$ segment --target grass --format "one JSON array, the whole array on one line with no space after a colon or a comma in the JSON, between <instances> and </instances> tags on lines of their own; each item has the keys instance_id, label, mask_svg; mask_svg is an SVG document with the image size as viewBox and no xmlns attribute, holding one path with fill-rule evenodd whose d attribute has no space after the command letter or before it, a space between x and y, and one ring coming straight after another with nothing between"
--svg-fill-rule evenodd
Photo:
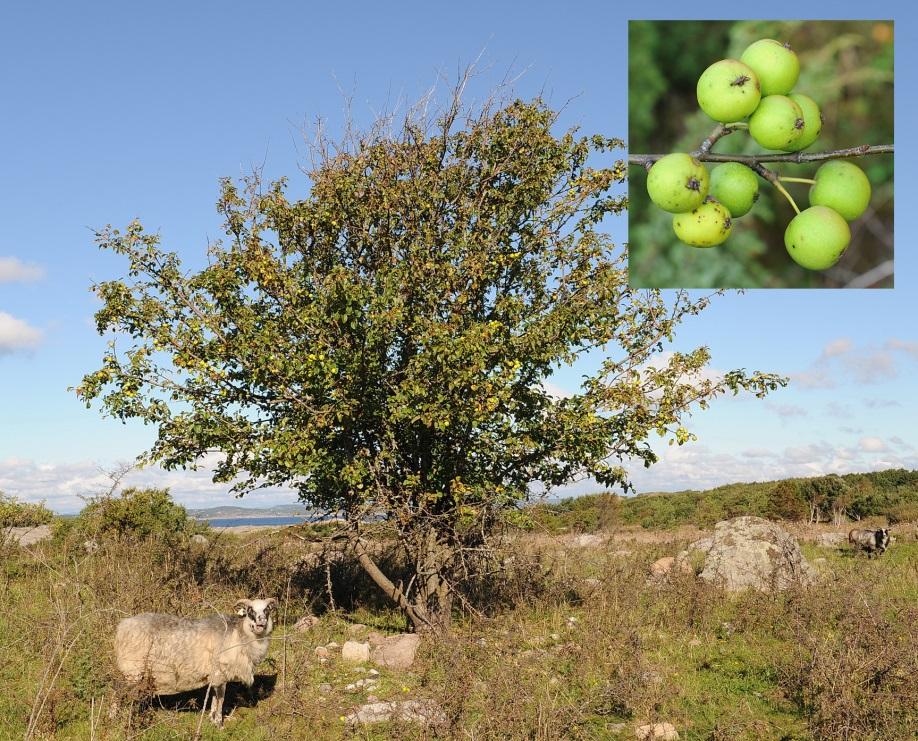
<instances>
[{"instance_id":1,"label":"grass","mask_svg":"<svg viewBox=\"0 0 918 741\"><path fill-rule=\"evenodd\" d=\"M633 738L637 723L673 722L683 739L892 739L914 737L918 727L918 549L913 530L900 525L895 545L881 558L852 557L846 549L819 548L804 540L803 550L822 575L816 586L775 595L749 592L729 596L685 573L656 586L647 580L649 565L659 557L676 553L696 533L618 531L602 546L574 547L569 538L521 533L511 545L512 565L491 586L494 608L485 616L459 618L450 636L423 644L416 665L407 671L380 669L379 684L370 691L346 692L368 669L317 659L314 647L365 636L367 630L404 631L402 616L380 605L345 563L335 567L338 612L324 612L319 623L305 632L293 632L293 623L308 610L323 611L324 570L302 567L303 543L290 532L220 535L208 548L166 548L154 541L128 543L106 542L93 554L63 537L25 549L3 545L0 577L0 738L119 739L187 739L200 727L202 739L469 738L588 739ZM226 706L234 708L222 733L201 719L202 692L181 697L180 710L156 705L131 717L107 718L115 680L111 641L119 617L148 609L194 615L230 607L238 596L272 596L282 601L270 657L260 666L255 703L231 691ZM427 729L403 722L353 729L341 719L370 695L386 700L430 698L444 711L445 723ZM795 534L805 538L814 533L801 527Z\"/></svg>"}]
</instances>

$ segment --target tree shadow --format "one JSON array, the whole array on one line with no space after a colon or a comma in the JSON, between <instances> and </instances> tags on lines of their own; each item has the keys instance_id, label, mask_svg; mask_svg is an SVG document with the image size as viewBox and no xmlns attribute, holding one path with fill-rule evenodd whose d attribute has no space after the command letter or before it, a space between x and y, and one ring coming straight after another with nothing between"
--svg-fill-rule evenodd
<instances>
[{"instance_id":1,"label":"tree shadow","mask_svg":"<svg viewBox=\"0 0 918 741\"><path fill-rule=\"evenodd\" d=\"M271 675L256 675L254 683L250 688L239 682L231 682L227 684L223 707L224 717L228 716L237 708L242 707L249 708L254 707L273 693L277 682L277 674ZM208 710L212 695L206 686L196 690L170 695L159 695L151 699L151 706L156 709L162 709L180 712L200 713L206 702Z\"/></svg>"}]
</instances>

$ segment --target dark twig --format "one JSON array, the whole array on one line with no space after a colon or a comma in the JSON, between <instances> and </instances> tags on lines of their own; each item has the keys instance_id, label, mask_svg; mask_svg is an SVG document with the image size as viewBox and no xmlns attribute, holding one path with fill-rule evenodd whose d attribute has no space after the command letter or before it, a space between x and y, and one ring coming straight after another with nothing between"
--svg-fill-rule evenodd
<instances>
[{"instance_id":1,"label":"dark twig","mask_svg":"<svg viewBox=\"0 0 918 741\"><path fill-rule=\"evenodd\" d=\"M726 124L720 123L692 154L696 158L700 158L709 153L713 146L719 139L732 133L737 130L746 128L747 124Z\"/></svg>"},{"instance_id":2,"label":"dark twig","mask_svg":"<svg viewBox=\"0 0 918 741\"><path fill-rule=\"evenodd\" d=\"M856 157L878 154L893 154L895 145L888 145L863 145L851 148L814 153L760 153L752 155L743 155L721 154L697 151L692 154L697 160L709 162L738 162L743 164L752 165L765 162L773 163L777 162L794 163L798 164ZM666 155L662 154L630 154L628 160L630 165L639 165L647 167Z\"/></svg>"}]
</instances>

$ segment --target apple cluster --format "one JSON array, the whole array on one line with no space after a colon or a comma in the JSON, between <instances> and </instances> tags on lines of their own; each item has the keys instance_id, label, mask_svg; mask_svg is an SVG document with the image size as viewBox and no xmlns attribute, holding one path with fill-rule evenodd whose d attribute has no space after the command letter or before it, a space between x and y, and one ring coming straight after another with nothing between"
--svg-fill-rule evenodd
<instances>
[{"instance_id":1,"label":"apple cluster","mask_svg":"<svg viewBox=\"0 0 918 741\"><path fill-rule=\"evenodd\" d=\"M714 120L732 128L744 128L759 145L770 151L797 152L810 146L819 137L824 119L817 103L807 95L792 91L801 72L798 57L789 46L769 38L753 42L738 59L723 59L707 67L697 82L697 98L700 108ZM648 195L657 206L673 214L673 228L679 240L694 247L711 247L723 243L730 235L734 220L750 212L759 194L759 179L752 167L735 161L718 164L709 174L704 164L690 154L672 153L657 160L649 170L647 181ZM791 258L806 269L825 270L838 262L851 240L848 222L857 218L868 208L871 192L870 182L862 170L848 161L832 160L819 167L810 183L810 206L790 221L785 232L785 246Z\"/></svg>"}]
</instances>

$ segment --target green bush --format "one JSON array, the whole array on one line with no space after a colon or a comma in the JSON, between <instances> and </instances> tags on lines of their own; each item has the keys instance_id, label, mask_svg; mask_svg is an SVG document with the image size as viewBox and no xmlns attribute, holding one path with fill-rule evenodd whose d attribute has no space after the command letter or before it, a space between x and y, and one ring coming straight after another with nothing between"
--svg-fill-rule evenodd
<instances>
[{"instance_id":1,"label":"green bush","mask_svg":"<svg viewBox=\"0 0 918 741\"><path fill-rule=\"evenodd\" d=\"M21 527L31 527L51 523L54 514L43 503L31 503L23 502L12 496L0 492L0 528Z\"/></svg>"},{"instance_id":2,"label":"green bush","mask_svg":"<svg viewBox=\"0 0 918 741\"><path fill-rule=\"evenodd\" d=\"M208 525L190 519L185 508L173 501L167 489L131 487L123 491L119 496L103 495L91 499L77 517L62 525L61 531L76 532L79 536L96 539L135 540L159 539L167 542L179 540L208 530Z\"/></svg>"}]
</instances>

